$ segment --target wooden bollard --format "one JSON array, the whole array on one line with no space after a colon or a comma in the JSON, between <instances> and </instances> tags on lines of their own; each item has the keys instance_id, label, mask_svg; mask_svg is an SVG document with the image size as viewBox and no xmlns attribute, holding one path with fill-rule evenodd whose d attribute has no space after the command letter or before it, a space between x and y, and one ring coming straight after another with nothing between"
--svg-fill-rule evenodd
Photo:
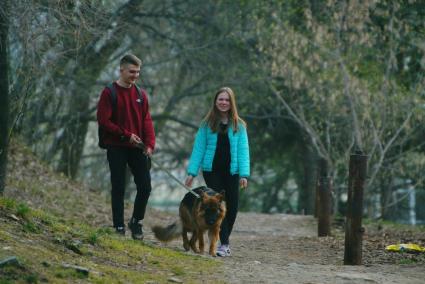
<instances>
[{"instance_id":1,"label":"wooden bollard","mask_svg":"<svg viewBox=\"0 0 425 284\"><path fill-rule=\"evenodd\" d=\"M366 177L367 167L367 155L365 155L360 151L356 151L356 153L350 156L349 169L348 194L345 237L344 265L362 265L362 241L364 230L362 226L363 200L363 194Z\"/></svg>"},{"instance_id":2,"label":"wooden bollard","mask_svg":"<svg viewBox=\"0 0 425 284\"><path fill-rule=\"evenodd\" d=\"M320 178L320 174L317 178L316 182L315 191L315 201L314 206L315 204L314 211L314 217L317 218L318 218L319 204L319 192Z\"/></svg>"},{"instance_id":3,"label":"wooden bollard","mask_svg":"<svg viewBox=\"0 0 425 284\"><path fill-rule=\"evenodd\" d=\"M328 174L328 168L326 159L321 158L318 164L319 168L318 173L319 173L317 190L318 199L316 203L318 208L317 212L318 218L318 237L325 236L329 236L331 231L330 229L331 209L331 183L330 178Z\"/></svg>"}]
</instances>

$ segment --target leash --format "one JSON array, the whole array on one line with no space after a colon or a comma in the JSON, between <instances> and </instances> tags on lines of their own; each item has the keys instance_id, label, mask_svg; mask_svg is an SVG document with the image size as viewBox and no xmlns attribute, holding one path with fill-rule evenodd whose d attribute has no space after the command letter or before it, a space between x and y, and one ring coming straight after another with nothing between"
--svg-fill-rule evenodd
<instances>
[{"instance_id":1,"label":"leash","mask_svg":"<svg viewBox=\"0 0 425 284\"><path fill-rule=\"evenodd\" d=\"M161 170L165 172L168 175L175 181L184 188L196 197L199 198L200 198L199 194L198 194L184 184L169 171L163 167L158 163L154 161L151 157L147 157L151 159L151 163L152 163ZM137 144L137 147L144 150L147 147L142 143L144 142L139 142L141 143Z\"/></svg>"}]
</instances>

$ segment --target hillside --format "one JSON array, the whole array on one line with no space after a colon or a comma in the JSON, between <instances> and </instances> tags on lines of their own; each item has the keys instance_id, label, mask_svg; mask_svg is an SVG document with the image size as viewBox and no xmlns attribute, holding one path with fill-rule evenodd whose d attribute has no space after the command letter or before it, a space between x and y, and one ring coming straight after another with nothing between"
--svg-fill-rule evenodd
<instances>
[{"instance_id":1,"label":"hillside","mask_svg":"<svg viewBox=\"0 0 425 284\"><path fill-rule=\"evenodd\" d=\"M0 268L0 283L35 283L39 282L60 283L78 283L82 282L105 283L156 283L175 282L196 283L200 277L205 277L208 283L220 282L216 277L220 263L210 258L184 253L180 250L173 250L158 247L148 240L143 243L134 241L129 236L123 237L117 236L110 227L110 217L109 198L80 184L70 181L65 177L52 172L44 163L39 161L28 149L16 143L12 143L9 156L7 187L4 196L0 200L0 262L4 261ZM161 212L155 212L156 216L161 216ZM151 208L148 213L154 215Z\"/></svg>"}]
</instances>

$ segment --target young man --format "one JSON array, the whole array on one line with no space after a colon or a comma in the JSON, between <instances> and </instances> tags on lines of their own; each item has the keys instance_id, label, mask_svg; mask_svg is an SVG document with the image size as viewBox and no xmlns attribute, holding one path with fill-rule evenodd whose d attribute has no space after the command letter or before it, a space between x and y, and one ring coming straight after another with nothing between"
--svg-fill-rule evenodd
<instances>
[{"instance_id":1,"label":"young man","mask_svg":"<svg viewBox=\"0 0 425 284\"><path fill-rule=\"evenodd\" d=\"M125 235L124 214L124 199L126 168L128 164L133 175L137 190L132 217L128 224L133 239L143 240L142 224L151 190L150 167L149 159L152 154L155 144L155 135L146 93L142 88L138 90L135 84L140 75L141 60L134 55L130 54L124 56L120 62L120 78L112 84L115 91L116 96L114 101L110 88L106 87L101 94L97 109L97 118L99 126L103 131L102 140L107 150L107 155L111 176L112 189L111 193L113 224L117 233ZM142 142L145 148L139 148Z\"/></svg>"}]
</instances>

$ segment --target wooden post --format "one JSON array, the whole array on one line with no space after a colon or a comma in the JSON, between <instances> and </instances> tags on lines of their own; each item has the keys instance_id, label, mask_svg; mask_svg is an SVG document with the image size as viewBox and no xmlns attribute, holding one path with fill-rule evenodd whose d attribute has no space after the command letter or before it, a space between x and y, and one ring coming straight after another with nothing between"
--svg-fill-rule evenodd
<instances>
[{"instance_id":1,"label":"wooden post","mask_svg":"<svg viewBox=\"0 0 425 284\"><path fill-rule=\"evenodd\" d=\"M362 226L363 200L363 194L366 177L367 167L367 155L365 155L360 151L356 151L356 153L350 156L349 171L348 197L346 221L345 238L344 265L362 265L362 240L364 229Z\"/></svg>"},{"instance_id":2,"label":"wooden post","mask_svg":"<svg viewBox=\"0 0 425 284\"><path fill-rule=\"evenodd\" d=\"M316 218L318 218L319 202L319 193L320 177L318 174L315 187L315 199L314 216Z\"/></svg>"},{"instance_id":3,"label":"wooden post","mask_svg":"<svg viewBox=\"0 0 425 284\"><path fill-rule=\"evenodd\" d=\"M328 167L326 159L321 158L318 163L319 167L318 173L319 173L317 192L318 194L318 200L317 204L318 208L318 237L325 236L330 236L330 227L331 205L331 185L330 178L328 174Z\"/></svg>"}]
</instances>

